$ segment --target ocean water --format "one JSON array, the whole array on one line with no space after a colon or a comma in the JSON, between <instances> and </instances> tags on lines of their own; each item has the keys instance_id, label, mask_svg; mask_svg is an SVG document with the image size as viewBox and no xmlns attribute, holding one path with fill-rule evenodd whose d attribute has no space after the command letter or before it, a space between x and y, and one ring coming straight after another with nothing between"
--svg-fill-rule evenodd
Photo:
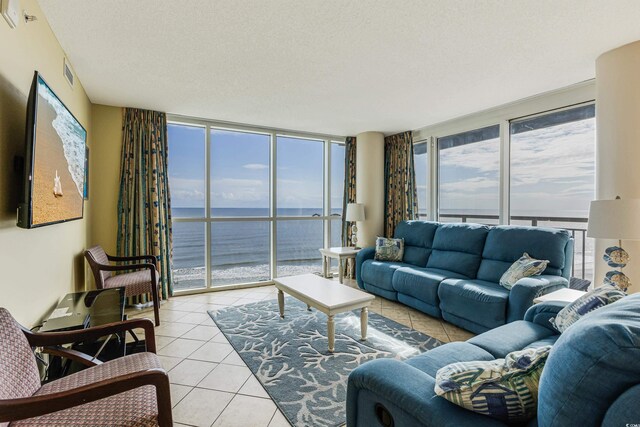
<instances>
[{"instance_id":1,"label":"ocean water","mask_svg":"<svg viewBox=\"0 0 640 427\"><path fill-rule=\"evenodd\" d=\"M38 95L48 103L56 111L56 117L51 124L62 141L64 154L67 161L68 169L80 195L83 196L84 187L85 161L85 150L86 132L72 115L57 98L51 90L45 85L39 82L38 87Z\"/></svg>"},{"instance_id":2,"label":"ocean water","mask_svg":"<svg viewBox=\"0 0 640 427\"><path fill-rule=\"evenodd\" d=\"M254 221L228 221L211 223L211 257L212 279L216 284L237 283L270 279L270 222L262 220ZM277 271L280 276L321 270L321 259L319 248L324 247L324 220L282 220L276 222L276 237ZM173 221L173 267L177 288L184 287L203 286L205 270L205 222L187 222ZM268 209L252 208L212 208L212 216L229 218L238 217L256 217L268 215ZM203 218L204 209L192 208L172 208L173 218ZM279 209L279 216L311 216L322 212L321 208L313 209ZM341 223L340 216L331 221L331 246L339 246L341 238Z\"/></svg>"}]
</instances>

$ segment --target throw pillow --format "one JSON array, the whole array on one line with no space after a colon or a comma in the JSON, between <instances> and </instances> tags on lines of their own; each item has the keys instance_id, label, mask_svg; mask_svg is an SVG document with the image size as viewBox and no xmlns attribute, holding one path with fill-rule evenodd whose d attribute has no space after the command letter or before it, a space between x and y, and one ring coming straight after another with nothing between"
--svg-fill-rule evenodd
<instances>
[{"instance_id":1,"label":"throw pillow","mask_svg":"<svg viewBox=\"0 0 640 427\"><path fill-rule=\"evenodd\" d=\"M495 418L508 423L517 422L526 422L535 416L537 412L538 388L539 380L550 350L552 346L546 346L535 349L531 348L510 353L503 359L488 361L459 362L448 365L437 371L435 390L436 394L457 405L472 411Z\"/></svg>"},{"instance_id":2,"label":"throw pillow","mask_svg":"<svg viewBox=\"0 0 640 427\"><path fill-rule=\"evenodd\" d=\"M555 328L561 333L585 315L599 308L614 302L627 295L617 287L610 284L605 284L588 292L569 304L559 311L555 318L551 318L550 321Z\"/></svg>"},{"instance_id":3,"label":"throw pillow","mask_svg":"<svg viewBox=\"0 0 640 427\"><path fill-rule=\"evenodd\" d=\"M549 262L548 260L539 260L531 257L525 252L518 260L514 262L504 274L500 278L499 284L509 290L514 286L517 281L523 278L541 274L546 268Z\"/></svg>"},{"instance_id":4,"label":"throw pillow","mask_svg":"<svg viewBox=\"0 0 640 427\"><path fill-rule=\"evenodd\" d=\"M403 258L404 250L404 239L397 239L381 237L376 238L375 260L386 261L392 261L401 262Z\"/></svg>"}]
</instances>

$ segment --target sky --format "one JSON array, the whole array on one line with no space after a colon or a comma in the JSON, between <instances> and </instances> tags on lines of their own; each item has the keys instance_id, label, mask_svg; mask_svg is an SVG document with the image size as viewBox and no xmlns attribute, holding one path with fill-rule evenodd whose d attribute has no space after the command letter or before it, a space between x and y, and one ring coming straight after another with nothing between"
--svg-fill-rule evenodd
<instances>
[{"instance_id":1,"label":"sky","mask_svg":"<svg viewBox=\"0 0 640 427\"><path fill-rule=\"evenodd\" d=\"M211 208L269 208L270 168L270 135L213 129L211 133L210 165L211 177ZM324 150L322 141L282 137L277 138L277 203L279 208L316 208L322 215L324 183ZM205 129L201 127L171 124L168 127L169 153L169 169L172 203L173 207L205 208ZM331 144L332 155L331 192L332 212L341 211L344 174L344 145Z\"/></svg>"},{"instance_id":2,"label":"sky","mask_svg":"<svg viewBox=\"0 0 640 427\"><path fill-rule=\"evenodd\" d=\"M589 202L594 198L595 118L581 120L544 127L511 135L511 215L587 217ZM268 135L212 129L211 134L211 205L215 208L269 208L270 151ZM499 214L499 139L495 138L440 150L440 178L439 200L441 212L459 211L473 213ZM314 208L322 215L323 197L323 145L321 141L278 136L277 147L277 203L279 208ZM201 127L170 124L168 128L169 138L169 168L172 202L174 207L204 207L205 183L205 130ZM333 213L341 211L344 174L344 145L332 144L331 204ZM427 187L427 154L415 156L416 174L420 211L426 212Z\"/></svg>"},{"instance_id":3,"label":"sky","mask_svg":"<svg viewBox=\"0 0 640 427\"><path fill-rule=\"evenodd\" d=\"M511 215L587 217L589 202L594 198L595 180L595 118L590 118L514 134L511 138L510 187ZM498 215L499 205L499 139L496 138L440 150L440 187L439 200L441 212L459 211L492 214ZM419 193L420 211L425 209L422 199L426 199L427 178L426 155L416 156L416 173Z\"/></svg>"}]
</instances>

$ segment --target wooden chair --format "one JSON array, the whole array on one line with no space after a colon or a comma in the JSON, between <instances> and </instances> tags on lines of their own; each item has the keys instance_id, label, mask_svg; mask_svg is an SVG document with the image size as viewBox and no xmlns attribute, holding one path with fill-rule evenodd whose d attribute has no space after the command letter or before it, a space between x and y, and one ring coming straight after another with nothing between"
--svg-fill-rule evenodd
<instances>
[{"instance_id":1,"label":"wooden chair","mask_svg":"<svg viewBox=\"0 0 640 427\"><path fill-rule=\"evenodd\" d=\"M160 325L159 308L159 275L156 268L157 262L156 257L152 255L147 255L127 257L119 257L107 255L101 246L94 246L83 252L92 270L98 289L106 288L126 287L125 296L128 297L148 293L152 295L154 309L155 323L156 326ZM117 262L150 261L145 263L114 265L110 263L112 261ZM130 271L137 270L132 272L114 275L113 272L120 271Z\"/></svg>"},{"instance_id":2,"label":"wooden chair","mask_svg":"<svg viewBox=\"0 0 640 427\"><path fill-rule=\"evenodd\" d=\"M156 347L153 322L147 319L137 319L114 323L76 331L48 333L33 333L19 325L6 309L0 307L0 426L7 422L12 426L54 425L61 426L86 426L107 425L130 426L172 426L170 389L168 377L155 353ZM59 347L63 344L95 339L107 335L131 330L137 328L143 328L148 352L129 355L104 363L85 354ZM45 384L40 384L40 375L32 347L43 347L45 352L63 356L88 366L84 370Z\"/></svg>"}]
</instances>

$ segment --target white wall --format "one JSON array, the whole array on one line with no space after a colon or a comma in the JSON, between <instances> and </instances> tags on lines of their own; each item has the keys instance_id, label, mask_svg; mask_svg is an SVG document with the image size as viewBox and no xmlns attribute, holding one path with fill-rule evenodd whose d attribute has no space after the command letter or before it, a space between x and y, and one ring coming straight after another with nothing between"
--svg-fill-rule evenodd
<instances>
[{"instance_id":1,"label":"white wall","mask_svg":"<svg viewBox=\"0 0 640 427\"><path fill-rule=\"evenodd\" d=\"M376 237L384 235L384 134L377 132L365 132L357 135L356 166L356 202L364 204L365 214L365 221L358 223L358 245L362 247L374 246Z\"/></svg>"},{"instance_id":2,"label":"white wall","mask_svg":"<svg viewBox=\"0 0 640 427\"><path fill-rule=\"evenodd\" d=\"M613 199L618 195L622 198L640 199L640 40L605 53L596 60L596 112L597 134L596 163L596 199ZM623 246L629 253L631 259L629 265L622 270L632 281L631 293L640 291L640 241L623 241ZM596 243L596 260L595 285L600 285L606 272L612 269L601 259L605 248L618 242L599 238Z\"/></svg>"}]
</instances>

